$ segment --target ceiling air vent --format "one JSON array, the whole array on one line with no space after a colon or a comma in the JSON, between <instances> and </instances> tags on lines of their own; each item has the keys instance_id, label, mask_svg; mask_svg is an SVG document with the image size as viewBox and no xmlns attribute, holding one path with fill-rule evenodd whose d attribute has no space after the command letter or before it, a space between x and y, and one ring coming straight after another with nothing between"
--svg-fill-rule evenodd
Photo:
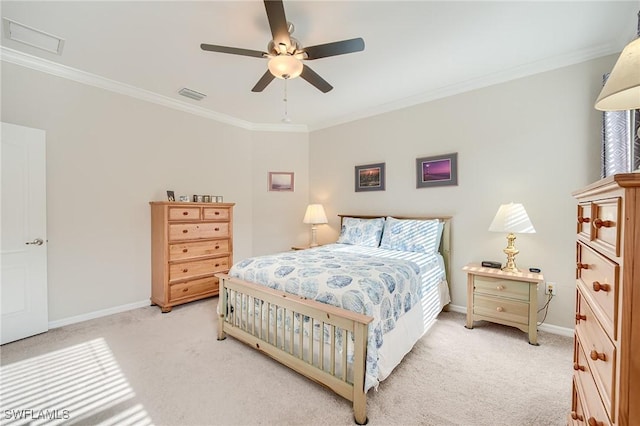
<instances>
[{"instance_id":1,"label":"ceiling air vent","mask_svg":"<svg viewBox=\"0 0 640 426\"><path fill-rule=\"evenodd\" d=\"M61 38L14 21L3 16L2 21L5 38L41 49L56 54L61 55L65 40Z\"/></svg>"},{"instance_id":2,"label":"ceiling air vent","mask_svg":"<svg viewBox=\"0 0 640 426\"><path fill-rule=\"evenodd\" d=\"M183 96L199 101L206 97L206 95L196 91L186 88L181 88L178 93Z\"/></svg>"}]
</instances>

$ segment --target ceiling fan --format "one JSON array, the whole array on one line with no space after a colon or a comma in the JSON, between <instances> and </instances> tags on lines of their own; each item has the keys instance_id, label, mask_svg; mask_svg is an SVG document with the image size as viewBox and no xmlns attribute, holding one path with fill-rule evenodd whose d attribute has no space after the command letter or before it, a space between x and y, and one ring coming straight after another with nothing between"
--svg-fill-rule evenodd
<instances>
[{"instance_id":1,"label":"ceiling fan","mask_svg":"<svg viewBox=\"0 0 640 426\"><path fill-rule=\"evenodd\" d=\"M223 53L262 58L269 58L268 69L252 89L253 92L262 92L274 78L289 79L300 76L325 94L334 88L309 67L301 62L305 60L310 60L356 52L364 50L364 42L363 38L357 38L307 47L303 47L295 38L291 37L294 27L286 18L282 0L264 0L267 15L273 39L268 43L267 52L202 43L200 46L202 50Z\"/></svg>"}]
</instances>

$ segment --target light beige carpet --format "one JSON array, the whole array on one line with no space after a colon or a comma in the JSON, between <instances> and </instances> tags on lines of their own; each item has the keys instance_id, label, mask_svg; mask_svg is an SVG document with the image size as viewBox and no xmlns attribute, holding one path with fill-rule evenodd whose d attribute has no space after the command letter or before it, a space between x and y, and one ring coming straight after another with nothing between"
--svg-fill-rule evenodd
<instances>
[{"instance_id":1,"label":"light beige carpet","mask_svg":"<svg viewBox=\"0 0 640 426\"><path fill-rule=\"evenodd\" d=\"M60 328L1 347L0 425L18 425L36 419L32 424L172 425L353 425L351 404L320 386L298 375L232 338L216 342L215 308L217 297L177 307L167 314L161 314L158 307L148 307ZM444 311L436 323L377 390L368 393L368 416L370 425L537 425L565 425L570 406L572 339L543 332L539 333L540 347L528 345L525 332L480 321L473 330L464 329L464 315Z\"/></svg>"}]
</instances>

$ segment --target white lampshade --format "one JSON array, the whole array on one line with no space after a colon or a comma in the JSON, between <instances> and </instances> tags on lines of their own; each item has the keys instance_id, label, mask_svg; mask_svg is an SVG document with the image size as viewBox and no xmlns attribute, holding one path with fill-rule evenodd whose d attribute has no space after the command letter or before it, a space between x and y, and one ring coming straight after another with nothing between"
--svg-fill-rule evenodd
<instances>
[{"instance_id":1,"label":"white lampshade","mask_svg":"<svg viewBox=\"0 0 640 426\"><path fill-rule=\"evenodd\" d=\"M323 206L320 204L310 204L307 208L304 216L303 223L308 224L324 224L328 223L326 215Z\"/></svg>"},{"instance_id":2,"label":"white lampshade","mask_svg":"<svg viewBox=\"0 0 640 426\"><path fill-rule=\"evenodd\" d=\"M627 45L622 52L615 65L608 79L596 101L595 108L602 111L610 111L631 110L640 108L640 37Z\"/></svg>"},{"instance_id":3,"label":"white lampshade","mask_svg":"<svg viewBox=\"0 0 640 426\"><path fill-rule=\"evenodd\" d=\"M282 55L275 56L270 59L268 63L268 68L272 75L281 79L291 79L297 77L302 73L303 65L299 59L287 54L280 54Z\"/></svg>"},{"instance_id":4,"label":"white lampshade","mask_svg":"<svg viewBox=\"0 0 640 426\"><path fill-rule=\"evenodd\" d=\"M520 233L535 233L535 230L531 222L523 205L518 203L501 204L489 228L489 231L497 232Z\"/></svg>"}]
</instances>

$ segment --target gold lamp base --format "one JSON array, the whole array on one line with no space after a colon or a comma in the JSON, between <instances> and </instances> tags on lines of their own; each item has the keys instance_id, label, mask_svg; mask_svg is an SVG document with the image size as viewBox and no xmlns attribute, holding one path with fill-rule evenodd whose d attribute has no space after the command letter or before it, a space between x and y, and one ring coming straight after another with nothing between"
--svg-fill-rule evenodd
<instances>
[{"instance_id":1,"label":"gold lamp base","mask_svg":"<svg viewBox=\"0 0 640 426\"><path fill-rule=\"evenodd\" d=\"M508 237L507 235L508 244L506 248L502 251L507 255L507 262L505 266L500 269L506 272L519 272L516 266L515 261L515 257L519 252L519 250L515 248L514 243L516 237L513 233L509 233Z\"/></svg>"}]
</instances>

